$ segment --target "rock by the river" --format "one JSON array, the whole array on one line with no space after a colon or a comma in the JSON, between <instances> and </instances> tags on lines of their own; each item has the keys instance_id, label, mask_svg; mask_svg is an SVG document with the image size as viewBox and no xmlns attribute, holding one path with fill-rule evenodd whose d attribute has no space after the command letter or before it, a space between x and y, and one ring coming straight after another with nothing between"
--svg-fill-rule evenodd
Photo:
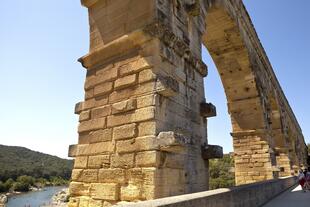
<instances>
[{"instance_id":1,"label":"rock by the river","mask_svg":"<svg viewBox=\"0 0 310 207\"><path fill-rule=\"evenodd\" d=\"M52 206L58 206L56 207L60 206L58 207L66 206L67 202L68 204L69 198L69 189L67 188L65 189L63 189L57 193L52 197Z\"/></svg>"},{"instance_id":2,"label":"rock by the river","mask_svg":"<svg viewBox=\"0 0 310 207\"><path fill-rule=\"evenodd\" d=\"M0 207L4 207L5 205L8 201L8 197L6 195L2 194L0 194Z\"/></svg>"}]
</instances>

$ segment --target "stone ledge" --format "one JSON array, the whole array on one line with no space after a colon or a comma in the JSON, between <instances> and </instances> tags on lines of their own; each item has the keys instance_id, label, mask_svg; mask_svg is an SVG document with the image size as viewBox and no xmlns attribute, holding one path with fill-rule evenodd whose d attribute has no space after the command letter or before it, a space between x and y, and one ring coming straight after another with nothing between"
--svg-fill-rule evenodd
<instances>
[{"instance_id":1,"label":"stone ledge","mask_svg":"<svg viewBox=\"0 0 310 207\"><path fill-rule=\"evenodd\" d=\"M204 145L204 147L203 145L201 149L202 151L202 155L203 159L208 159L223 158L223 148L221 146L215 145Z\"/></svg>"},{"instance_id":2,"label":"stone ledge","mask_svg":"<svg viewBox=\"0 0 310 207\"><path fill-rule=\"evenodd\" d=\"M252 184L243 185L238 187L229 188L207 191L196 193L170 197L159 199L134 203L119 204L115 207L194 207L205 207L203 206L222 207L227 206L232 207L245 206L256 207L261 206L279 194L292 186L296 183L296 177L287 177L285 178L277 179L260 182Z\"/></svg>"}]
</instances>

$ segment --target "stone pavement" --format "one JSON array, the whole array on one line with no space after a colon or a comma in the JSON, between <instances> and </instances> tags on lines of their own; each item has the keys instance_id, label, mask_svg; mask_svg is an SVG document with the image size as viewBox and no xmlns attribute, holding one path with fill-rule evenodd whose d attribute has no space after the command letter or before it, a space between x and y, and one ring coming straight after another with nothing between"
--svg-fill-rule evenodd
<instances>
[{"instance_id":1,"label":"stone pavement","mask_svg":"<svg viewBox=\"0 0 310 207\"><path fill-rule=\"evenodd\" d=\"M265 205L262 207L309 207L310 205L310 193L309 191L305 192L304 193L299 185L297 187L295 186L286 191L275 198L269 202Z\"/></svg>"}]
</instances>

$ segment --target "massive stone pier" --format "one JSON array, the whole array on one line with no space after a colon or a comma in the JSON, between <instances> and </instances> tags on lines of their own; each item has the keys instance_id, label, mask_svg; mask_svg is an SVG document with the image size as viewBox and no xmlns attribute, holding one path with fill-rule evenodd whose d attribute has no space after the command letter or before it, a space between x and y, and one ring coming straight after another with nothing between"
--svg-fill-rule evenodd
<instances>
[{"instance_id":1,"label":"massive stone pier","mask_svg":"<svg viewBox=\"0 0 310 207\"><path fill-rule=\"evenodd\" d=\"M202 44L207 48L215 62L225 90L233 128L232 136L234 148L236 185L262 181L292 174L301 165L306 163L307 154L302 132L279 84L243 4L241 0L82 0L82 5L88 8L90 28L90 52L79 60L87 71L85 86L85 100L76 105L75 113L79 115L78 144L70 146L69 155L76 158L70 188L70 207L110 206L121 201L140 201L208 190L208 159L221 157L222 149L218 146L208 145L207 134L207 118L216 115L215 106L205 100L203 78L208 75L207 66L202 62L201 53Z\"/></svg>"}]
</instances>

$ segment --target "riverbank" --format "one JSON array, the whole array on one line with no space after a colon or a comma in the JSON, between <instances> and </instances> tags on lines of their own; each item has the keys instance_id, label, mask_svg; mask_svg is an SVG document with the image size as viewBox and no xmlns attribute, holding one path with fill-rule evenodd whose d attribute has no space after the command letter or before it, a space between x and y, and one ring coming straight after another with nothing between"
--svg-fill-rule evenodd
<instances>
[{"instance_id":1,"label":"riverbank","mask_svg":"<svg viewBox=\"0 0 310 207\"><path fill-rule=\"evenodd\" d=\"M16 207L33 206L56 207L62 207L66 206L65 200L68 199L68 194L66 198L64 191L68 187L64 186L56 186L52 187L46 187L39 191L34 191L20 194L12 196L8 199L8 204L7 202L6 207Z\"/></svg>"}]
</instances>

